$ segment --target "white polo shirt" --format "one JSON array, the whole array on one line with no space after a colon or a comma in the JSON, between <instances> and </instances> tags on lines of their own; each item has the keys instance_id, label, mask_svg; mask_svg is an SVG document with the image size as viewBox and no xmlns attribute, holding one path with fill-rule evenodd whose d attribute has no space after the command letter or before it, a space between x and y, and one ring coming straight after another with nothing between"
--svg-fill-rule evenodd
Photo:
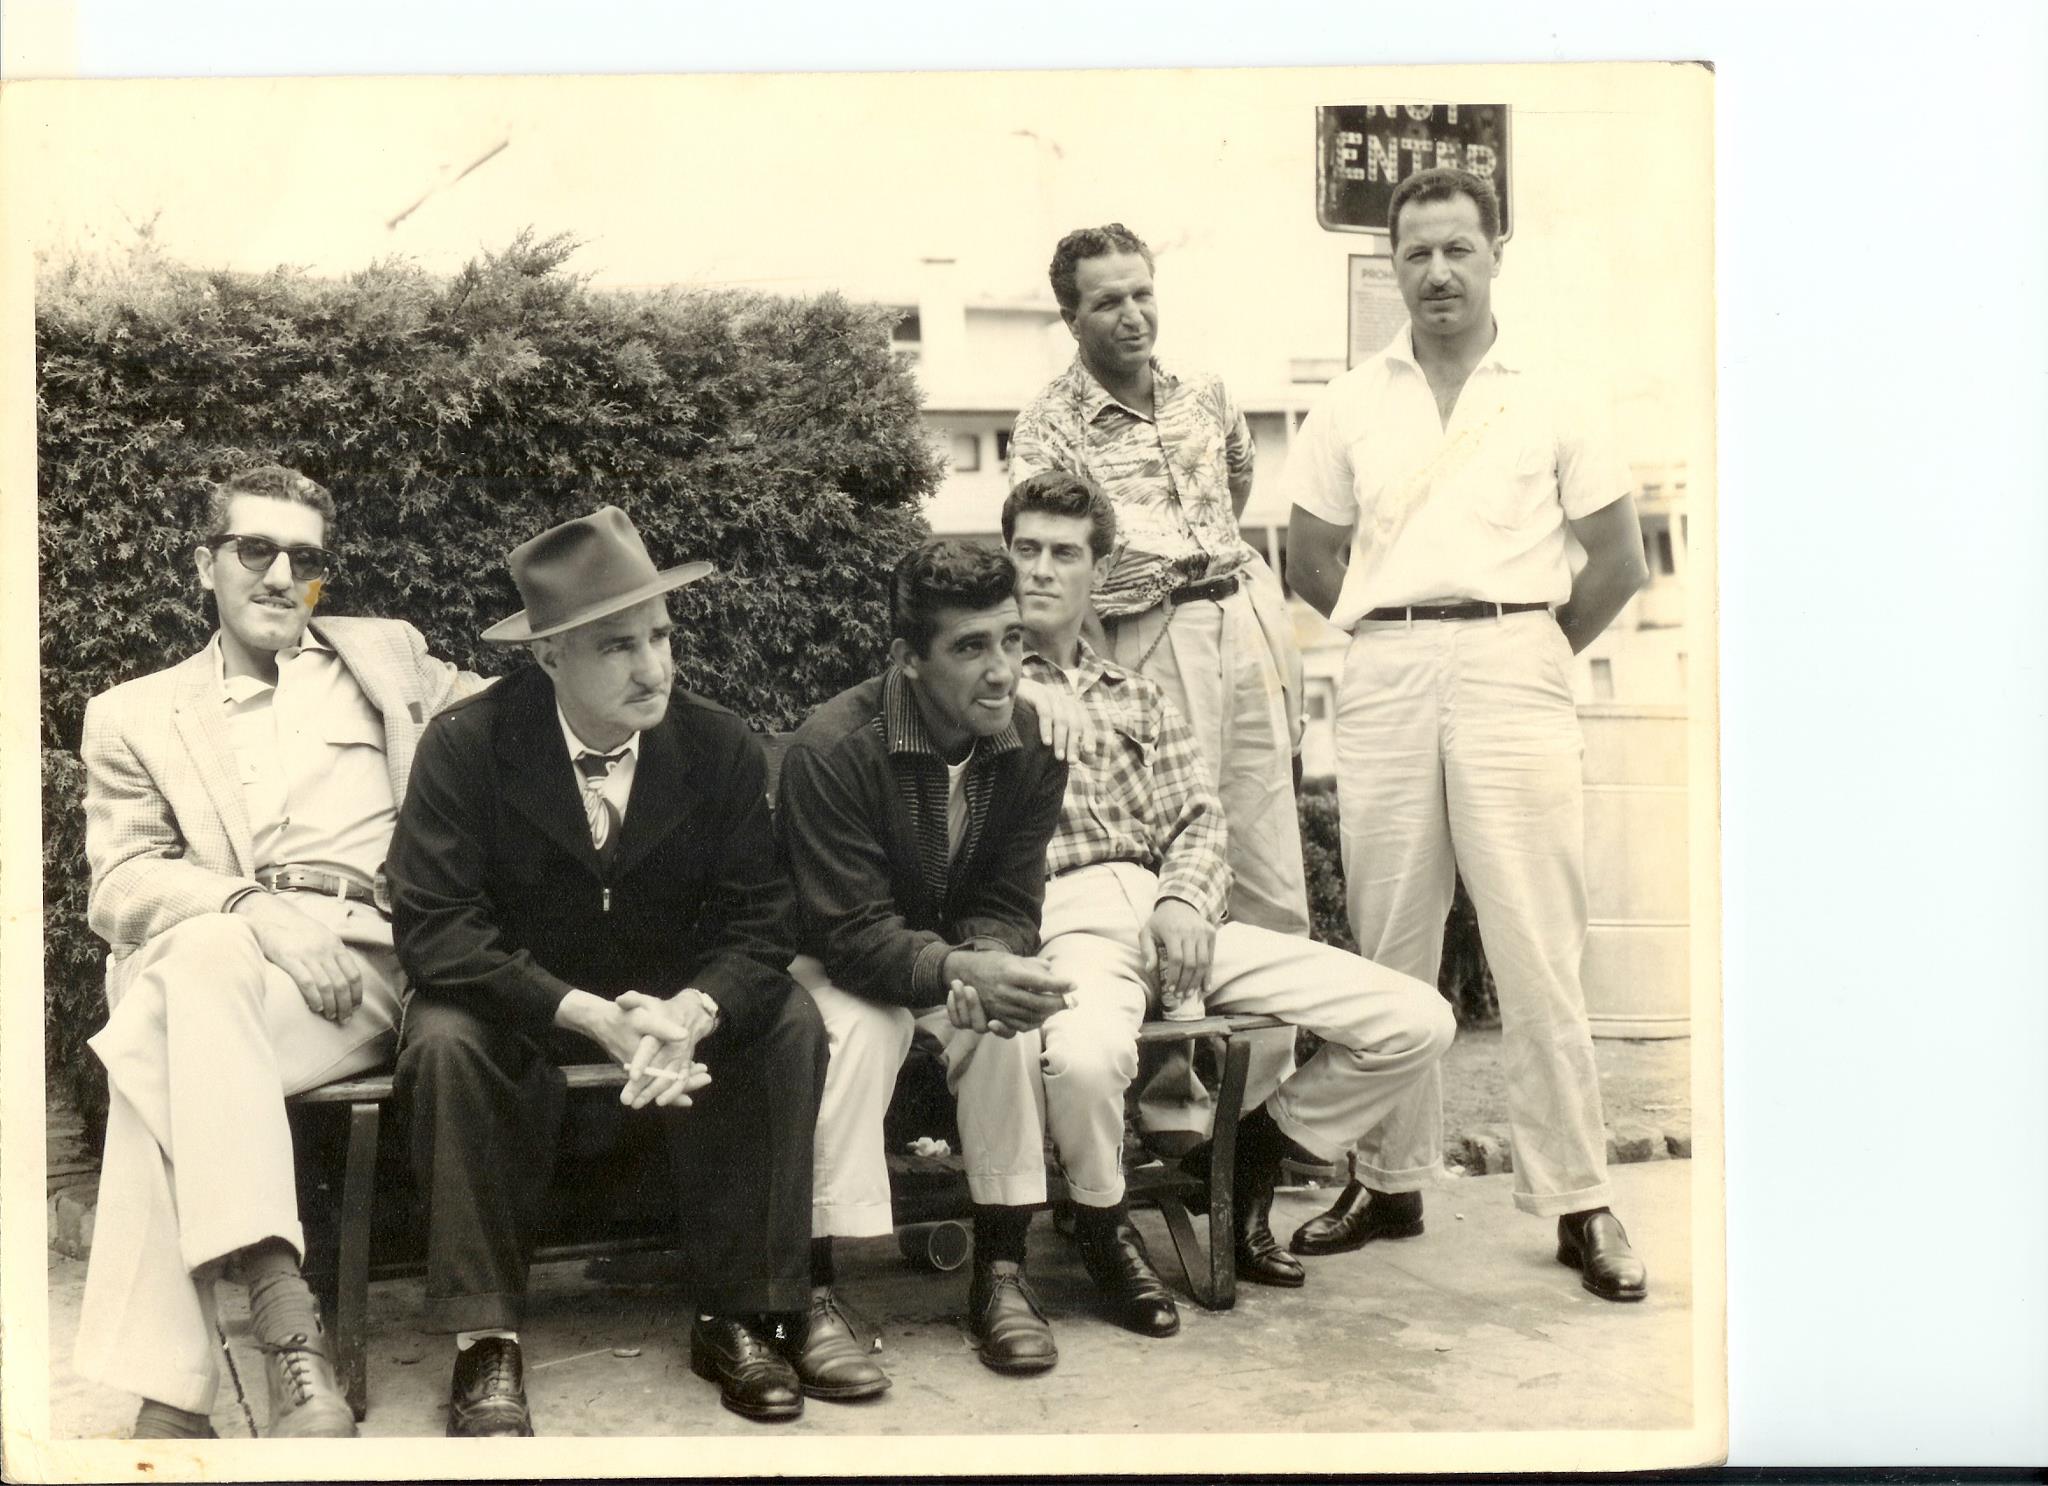
<instances>
[{"instance_id":1,"label":"white polo shirt","mask_svg":"<svg viewBox=\"0 0 2048 1486\"><path fill-rule=\"evenodd\" d=\"M1383 351L1329 382L1301 426L1283 476L1292 505L1336 526L1355 526L1350 562L1330 619L1347 630L1373 608L1458 600L1562 604L1572 589L1565 521L1583 518L1631 492L1630 481L1587 401L1526 362L1501 333L1463 387L1448 425L1441 422L1432 390L1413 353L1411 327L1405 326Z\"/></svg>"}]
</instances>

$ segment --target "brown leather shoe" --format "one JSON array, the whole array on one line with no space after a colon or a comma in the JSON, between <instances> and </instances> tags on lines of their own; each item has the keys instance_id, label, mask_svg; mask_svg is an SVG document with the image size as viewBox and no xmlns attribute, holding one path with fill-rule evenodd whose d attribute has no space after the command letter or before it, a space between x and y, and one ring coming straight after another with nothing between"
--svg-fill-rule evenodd
<instances>
[{"instance_id":1,"label":"brown leather shoe","mask_svg":"<svg viewBox=\"0 0 2048 1486\"><path fill-rule=\"evenodd\" d=\"M528 1403L523 1388L523 1358L518 1341L504 1337L486 1337L457 1353L452 1380L446 1435L459 1438L532 1437L534 1433Z\"/></svg>"},{"instance_id":2,"label":"brown leather shoe","mask_svg":"<svg viewBox=\"0 0 2048 1486\"><path fill-rule=\"evenodd\" d=\"M1633 1253L1622 1225L1609 1209L1601 1208L1559 1217L1557 1261L1581 1272L1583 1288L1603 1299L1620 1302L1641 1301L1647 1294L1647 1269Z\"/></svg>"},{"instance_id":3,"label":"brown leather shoe","mask_svg":"<svg viewBox=\"0 0 2048 1486\"><path fill-rule=\"evenodd\" d=\"M265 1436L275 1438L349 1438L358 1435L353 1412L336 1380L323 1333L312 1335L295 1333L274 1344L257 1341L258 1350L264 1355L270 1417Z\"/></svg>"},{"instance_id":4,"label":"brown leather shoe","mask_svg":"<svg viewBox=\"0 0 2048 1486\"><path fill-rule=\"evenodd\" d=\"M693 1373L718 1385L722 1406L756 1422L777 1422L799 1418L803 1410L803 1392L797 1374L773 1344L733 1317L698 1318L690 1336L690 1363Z\"/></svg>"},{"instance_id":5,"label":"brown leather shoe","mask_svg":"<svg viewBox=\"0 0 2048 1486\"><path fill-rule=\"evenodd\" d=\"M890 1388L891 1380L860 1343L829 1286L814 1286L800 1342L795 1340L785 1349L805 1396L831 1401L851 1401L876 1396Z\"/></svg>"},{"instance_id":6,"label":"brown leather shoe","mask_svg":"<svg viewBox=\"0 0 2048 1486\"><path fill-rule=\"evenodd\" d=\"M1051 1328L1027 1283L1020 1265L1010 1261L982 1262L978 1257L974 1263L969 1296L969 1322L981 1361L991 1369L1005 1374L1025 1375L1047 1371L1057 1363L1058 1355Z\"/></svg>"},{"instance_id":7,"label":"brown leather shoe","mask_svg":"<svg viewBox=\"0 0 2048 1486\"><path fill-rule=\"evenodd\" d=\"M1424 1231L1422 1194L1418 1192L1391 1194L1370 1191L1354 1179L1348 1183L1330 1209L1300 1226L1288 1246L1294 1254L1316 1256L1352 1251L1375 1239L1401 1239L1419 1235Z\"/></svg>"}]
</instances>

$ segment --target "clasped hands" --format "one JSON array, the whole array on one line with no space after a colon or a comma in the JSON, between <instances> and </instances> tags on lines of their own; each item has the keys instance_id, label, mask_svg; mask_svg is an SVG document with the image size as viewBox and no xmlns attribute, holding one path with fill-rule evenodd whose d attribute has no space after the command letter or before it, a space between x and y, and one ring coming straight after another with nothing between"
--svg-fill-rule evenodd
<instances>
[{"instance_id":1,"label":"clasped hands","mask_svg":"<svg viewBox=\"0 0 2048 1486\"><path fill-rule=\"evenodd\" d=\"M700 993L687 989L665 999L630 990L611 1002L579 990L569 991L558 1008L555 1023L597 1042L628 1074L619 1101L629 1108L689 1106L692 1094L709 1085L712 1074L694 1058L696 1045L715 1025Z\"/></svg>"},{"instance_id":2,"label":"clasped hands","mask_svg":"<svg viewBox=\"0 0 2048 1486\"><path fill-rule=\"evenodd\" d=\"M947 1013L949 1022L956 1027L1006 1038L1039 1028L1049 1017L1073 1005L1074 983L1058 975L1047 961L995 950L956 950L947 956L942 972L948 981Z\"/></svg>"}]
</instances>

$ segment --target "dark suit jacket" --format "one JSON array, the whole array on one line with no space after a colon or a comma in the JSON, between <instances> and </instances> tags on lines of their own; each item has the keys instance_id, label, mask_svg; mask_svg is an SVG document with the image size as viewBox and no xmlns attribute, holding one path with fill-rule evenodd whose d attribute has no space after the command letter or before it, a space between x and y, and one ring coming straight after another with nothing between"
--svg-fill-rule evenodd
<instances>
[{"instance_id":1,"label":"dark suit jacket","mask_svg":"<svg viewBox=\"0 0 2048 1486\"><path fill-rule=\"evenodd\" d=\"M610 868L599 866L546 673L536 665L435 716L421 743L389 858L397 952L419 994L464 1001L545 1041L559 1002L571 987L612 1000L628 989L662 997L692 985L719 1003L718 1039L751 1040L795 989L788 977L790 889L775 855L762 746L738 716L678 688L662 723L644 733L627 811Z\"/></svg>"}]
</instances>

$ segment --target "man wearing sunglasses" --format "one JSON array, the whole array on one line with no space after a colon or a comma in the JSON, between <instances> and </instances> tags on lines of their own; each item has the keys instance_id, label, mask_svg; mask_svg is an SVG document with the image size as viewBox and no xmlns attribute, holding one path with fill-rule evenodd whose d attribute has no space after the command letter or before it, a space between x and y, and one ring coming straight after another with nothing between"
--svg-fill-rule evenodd
<instances>
[{"instance_id":1,"label":"man wearing sunglasses","mask_svg":"<svg viewBox=\"0 0 2048 1486\"><path fill-rule=\"evenodd\" d=\"M424 720L482 682L428 655L422 637L407 623L363 618L312 620L333 561L325 548L335 514L330 492L301 473L274 465L243 471L216 486L195 560L200 585L215 597L221 627L200 652L173 667L117 686L89 703L83 729L92 928L110 943L108 1023L90 1043L109 1071L110 1105L97 1215L76 1351L79 1372L142 1397L135 1438L209 1437L216 1384L212 1285L222 1275L245 1284L270 1394L267 1434L287 1438L356 1434L300 1264L303 1246L284 1096L387 1060L401 983L380 876Z\"/></svg>"}]
</instances>

